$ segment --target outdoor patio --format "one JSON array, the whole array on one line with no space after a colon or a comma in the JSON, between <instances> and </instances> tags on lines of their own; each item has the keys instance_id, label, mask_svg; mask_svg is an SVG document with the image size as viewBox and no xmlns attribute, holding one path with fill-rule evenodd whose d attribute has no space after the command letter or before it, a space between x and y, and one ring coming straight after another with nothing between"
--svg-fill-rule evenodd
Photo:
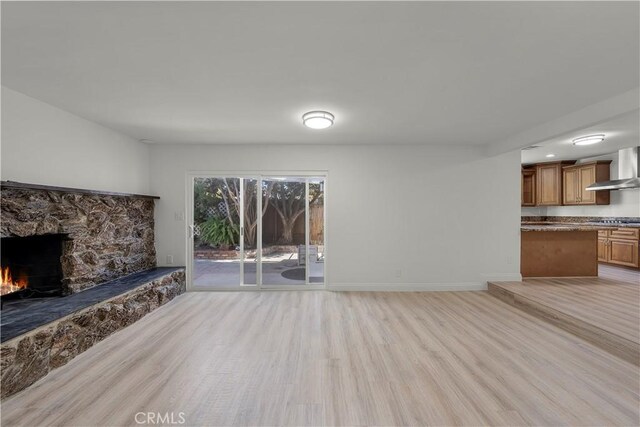
<instances>
[{"instance_id":1,"label":"outdoor patio","mask_svg":"<svg viewBox=\"0 0 640 427\"><path fill-rule=\"evenodd\" d=\"M239 286L240 274L240 260L220 260L194 259L193 284L197 287L214 287L223 288ZM262 260L262 285L305 285L305 266L298 264L297 253L278 253L264 256ZM309 260L309 280L312 284L316 283L321 284L324 280L324 261ZM249 258L245 261L244 284L255 284L257 264L254 258Z\"/></svg>"}]
</instances>

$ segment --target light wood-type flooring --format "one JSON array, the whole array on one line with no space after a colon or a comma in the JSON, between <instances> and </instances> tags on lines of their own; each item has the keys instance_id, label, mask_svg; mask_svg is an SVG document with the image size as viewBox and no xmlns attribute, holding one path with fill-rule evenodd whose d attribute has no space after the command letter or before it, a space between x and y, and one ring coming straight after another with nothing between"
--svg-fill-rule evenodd
<instances>
[{"instance_id":1,"label":"light wood-type flooring","mask_svg":"<svg viewBox=\"0 0 640 427\"><path fill-rule=\"evenodd\" d=\"M173 413L176 421L182 411L187 425L603 425L639 425L639 368L550 324L521 311L484 292L391 293L290 291L286 292L187 293L102 342L2 404L2 425L135 425L136 412Z\"/></svg>"},{"instance_id":2,"label":"light wood-type flooring","mask_svg":"<svg viewBox=\"0 0 640 427\"><path fill-rule=\"evenodd\" d=\"M488 285L490 293L519 308L567 330L635 364L640 364L640 273L637 271L604 265L600 265L598 278L562 278L528 279L517 282L493 282Z\"/></svg>"},{"instance_id":3,"label":"light wood-type flooring","mask_svg":"<svg viewBox=\"0 0 640 427\"><path fill-rule=\"evenodd\" d=\"M607 264L600 263L598 271L598 277L604 279L608 279L620 282L623 282L633 284L640 286L640 270L615 266Z\"/></svg>"}]
</instances>

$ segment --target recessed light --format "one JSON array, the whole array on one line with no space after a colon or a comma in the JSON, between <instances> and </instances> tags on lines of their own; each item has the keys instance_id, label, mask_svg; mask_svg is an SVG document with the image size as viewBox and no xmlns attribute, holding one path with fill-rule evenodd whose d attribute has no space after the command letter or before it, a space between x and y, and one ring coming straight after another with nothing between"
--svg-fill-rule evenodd
<instances>
[{"instance_id":1,"label":"recessed light","mask_svg":"<svg viewBox=\"0 0 640 427\"><path fill-rule=\"evenodd\" d=\"M551 158L555 157L555 154L550 154L552 153L548 154L544 157Z\"/></svg>"},{"instance_id":2,"label":"recessed light","mask_svg":"<svg viewBox=\"0 0 640 427\"><path fill-rule=\"evenodd\" d=\"M334 115L328 112L324 111L313 111L305 113L302 117L303 124L308 127L314 129L324 129L329 127L333 125L334 119Z\"/></svg>"},{"instance_id":3,"label":"recessed light","mask_svg":"<svg viewBox=\"0 0 640 427\"><path fill-rule=\"evenodd\" d=\"M574 145L582 146L583 145L590 145L603 142L605 138L606 137L602 134L599 134L595 135L590 135L577 138L572 141Z\"/></svg>"},{"instance_id":4,"label":"recessed light","mask_svg":"<svg viewBox=\"0 0 640 427\"><path fill-rule=\"evenodd\" d=\"M151 144L155 142L149 139L140 139L139 142L147 144Z\"/></svg>"}]
</instances>

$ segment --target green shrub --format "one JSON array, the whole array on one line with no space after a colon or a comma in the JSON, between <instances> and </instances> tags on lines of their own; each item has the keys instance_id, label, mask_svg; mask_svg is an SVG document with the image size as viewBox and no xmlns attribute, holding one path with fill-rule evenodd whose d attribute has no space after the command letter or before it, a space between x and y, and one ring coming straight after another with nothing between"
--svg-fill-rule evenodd
<instances>
[{"instance_id":1,"label":"green shrub","mask_svg":"<svg viewBox=\"0 0 640 427\"><path fill-rule=\"evenodd\" d=\"M226 219L214 217L210 217L208 220L200 224L200 240L201 240L211 245L236 245L239 240L239 230L237 225L231 223Z\"/></svg>"}]
</instances>

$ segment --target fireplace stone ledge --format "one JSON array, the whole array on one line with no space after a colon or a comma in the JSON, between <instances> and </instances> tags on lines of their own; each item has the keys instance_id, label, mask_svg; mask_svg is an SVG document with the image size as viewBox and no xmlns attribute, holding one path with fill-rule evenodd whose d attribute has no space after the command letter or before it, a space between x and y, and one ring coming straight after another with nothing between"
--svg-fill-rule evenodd
<instances>
[{"instance_id":1,"label":"fireplace stone ledge","mask_svg":"<svg viewBox=\"0 0 640 427\"><path fill-rule=\"evenodd\" d=\"M2 386L0 396L3 399L24 389L46 375L51 370L64 365L76 356L117 331L133 323L160 306L186 291L185 269L165 269L164 274L149 281L138 282L137 286L128 289L66 315L28 332L3 342L0 348L0 362Z\"/></svg>"}]
</instances>

